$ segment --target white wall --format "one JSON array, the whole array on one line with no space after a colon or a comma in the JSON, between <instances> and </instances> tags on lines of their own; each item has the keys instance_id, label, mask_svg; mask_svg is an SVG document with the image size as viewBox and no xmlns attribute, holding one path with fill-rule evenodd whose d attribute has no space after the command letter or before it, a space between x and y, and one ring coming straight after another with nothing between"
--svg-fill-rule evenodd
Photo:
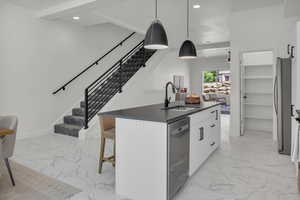
<instances>
[{"instance_id":1,"label":"white wall","mask_svg":"<svg viewBox=\"0 0 300 200\"><path fill-rule=\"evenodd\" d=\"M203 73L201 73L205 71L222 70L230 70L230 64L226 61L226 57L221 56L219 57L215 57L201 58L194 61L190 61L189 63L190 69L190 92L200 95L202 94L202 83Z\"/></svg>"},{"instance_id":2,"label":"white wall","mask_svg":"<svg viewBox=\"0 0 300 200\"><path fill-rule=\"evenodd\" d=\"M51 124L63 114L67 110L71 108L75 102L83 98L83 89L97 77L118 58L119 58L133 45L142 39L142 36L137 36L126 45L111 56L104 60L103 63L68 87L66 91L53 96L51 93L90 63L127 36L132 32L109 24L104 24L96 27L84 28L76 25L36 19L31 11L24 9L2 1L0 4L0 91L1 98L0 109L0 115L16 114L20 119L19 136L24 137L42 134L52 128Z\"/></svg>"},{"instance_id":3,"label":"white wall","mask_svg":"<svg viewBox=\"0 0 300 200\"><path fill-rule=\"evenodd\" d=\"M284 18L284 10L283 6L273 6L257 9L238 12L234 12L231 17L231 36L232 58L231 71L232 75L231 112L231 135L236 136L240 135L240 68L239 64L240 60L239 58L241 52L249 51L270 50L274 51L274 59L279 56L282 57L286 56L286 46L288 42L288 38L290 37L290 31L289 26L292 27L295 23L295 19L288 19Z\"/></svg>"}]
</instances>

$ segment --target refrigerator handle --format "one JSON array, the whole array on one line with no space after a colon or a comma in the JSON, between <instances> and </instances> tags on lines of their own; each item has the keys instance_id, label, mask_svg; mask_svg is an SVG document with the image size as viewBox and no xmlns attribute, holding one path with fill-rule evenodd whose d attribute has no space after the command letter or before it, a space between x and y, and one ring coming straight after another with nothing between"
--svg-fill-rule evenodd
<instances>
[{"instance_id":1,"label":"refrigerator handle","mask_svg":"<svg viewBox=\"0 0 300 200\"><path fill-rule=\"evenodd\" d=\"M294 106L296 105L291 105L291 116L294 117Z\"/></svg>"},{"instance_id":2,"label":"refrigerator handle","mask_svg":"<svg viewBox=\"0 0 300 200\"><path fill-rule=\"evenodd\" d=\"M274 101L274 107L276 115L278 114L278 103L277 90L278 87L277 84L278 79L277 81L277 76L275 77L274 86L274 91L273 95Z\"/></svg>"}]
</instances>

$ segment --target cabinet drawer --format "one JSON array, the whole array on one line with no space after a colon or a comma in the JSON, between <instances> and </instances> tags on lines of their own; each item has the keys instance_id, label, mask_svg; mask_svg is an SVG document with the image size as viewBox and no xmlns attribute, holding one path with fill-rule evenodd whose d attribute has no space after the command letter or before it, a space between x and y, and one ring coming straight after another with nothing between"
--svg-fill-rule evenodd
<instances>
[{"instance_id":1,"label":"cabinet drawer","mask_svg":"<svg viewBox=\"0 0 300 200\"><path fill-rule=\"evenodd\" d=\"M214 118L218 120L219 116L219 107L214 107L209 109L190 115L190 122L191 124L195 124L200 123L207 120L211 118Z\"/></svg>"}]
</instances>

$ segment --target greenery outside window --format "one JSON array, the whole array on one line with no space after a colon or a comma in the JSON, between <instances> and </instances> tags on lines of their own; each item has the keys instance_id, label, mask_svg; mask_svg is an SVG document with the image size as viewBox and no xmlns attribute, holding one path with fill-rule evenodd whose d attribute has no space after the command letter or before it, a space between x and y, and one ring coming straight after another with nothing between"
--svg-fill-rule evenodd
<instances>
[{"instance_id":1,"label":"greenery outside window","mask_svg":"<svg viewBox=\"0 0 300 200\"><path fill-rule=\"evenodd\" d=\"M217 73L216 71L212 71L210 72L204 72L204 83L212 83L217 82Z\"/></svg>"}]
</instances>

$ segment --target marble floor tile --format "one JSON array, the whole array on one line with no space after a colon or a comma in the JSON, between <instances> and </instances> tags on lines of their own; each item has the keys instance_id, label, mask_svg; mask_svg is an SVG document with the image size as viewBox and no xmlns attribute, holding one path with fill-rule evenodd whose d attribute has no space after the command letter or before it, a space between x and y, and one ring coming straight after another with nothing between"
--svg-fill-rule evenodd
<instances>
[{"instance_id":1,"label":"marble floor tile","mask_svg":"<svg viewBox=\"0 0 300 200\"><path fill-rule=\"evenodd\" d=\"M276 146L272 141L272 136L267 134L257 133L251 133L247 134L243 137L233 138L229 138L229 115L222 115L222 144L198 171L187 183L180 193L176 196L175 200L300 200L299 194L297 190L297 185L295 169L288 156L279 155L276 150ZM18 140L16 146L15 154L13 158L15 161L49 176L74 186L84 191L68 200L94 200L98 199L113 200L127 200L117 197L114 193L114 168L109 164L104 164L103 172L100 176L97 172L97 167L99 151L99 133L95 132L88 136L85 141L81 141L75 138L53 134L29 139ZM108 144L108 152L112 152L112 144Z\"/></svg>"}]
</instances>

